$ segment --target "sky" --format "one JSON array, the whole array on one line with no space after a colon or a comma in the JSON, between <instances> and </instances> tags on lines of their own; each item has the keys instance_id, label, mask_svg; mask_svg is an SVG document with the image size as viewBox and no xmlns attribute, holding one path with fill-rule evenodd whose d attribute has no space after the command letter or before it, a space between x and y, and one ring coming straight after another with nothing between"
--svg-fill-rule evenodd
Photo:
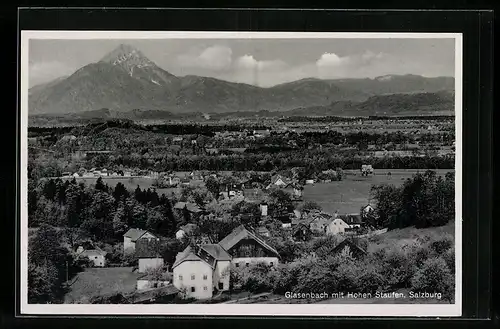
<instances>
[{"instance_id":1,"label":"sky","mask_svg":"<svg viewBox=\"0 0 500 329\"><path fill-rule=\"evenodd\" d=\"M31 39L29 45L29 87L42 83L48 82L60 77L70 75L80 68L91 63L97 62L120 44L128 44L136 48L163 69L177 76L194 75L212 77L228 81L246 83L264 87L268 87L305 78L333 79L338 78L371 78L391 74L415 74L429 77L440 76L454 76L455 66L455 54L454 39L358 39L161 39L149 40L145 39L125 40L112 39L72 40Z\"/></svg>"}]
</instances>

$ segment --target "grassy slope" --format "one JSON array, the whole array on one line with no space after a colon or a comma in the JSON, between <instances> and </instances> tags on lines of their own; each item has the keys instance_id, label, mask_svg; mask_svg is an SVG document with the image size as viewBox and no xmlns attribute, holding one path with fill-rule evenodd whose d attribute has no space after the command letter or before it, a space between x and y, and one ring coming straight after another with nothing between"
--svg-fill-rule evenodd
<instances>
[{"instance_id":1,"label":"grassy slope","mask_svg":"<svg viewBox=\"0 0 500 329\"><path fill-rule=\"evenodd\" d=\"M90 268L80 273L74 278L70 287L70 291L65 295L65 303L81 303L88 302L89 298L96 296L100 296L110 294L116 292L120 292L124 294L135 291L137 279L141 274L132 271L132 267L118 267L114 268Z\"/></svg>"},{"instance_id":2,"label":"grassy slope","mask_svg":"<svg viewBox=\"0 0 500 329\"><path fill-rule=\"evenodd\" d=\"M245 304L249 303L264 304L287 304L308 303L331 304L416 304L425 304L448 303L444 300L432 299L420 299L416 300L408 298L365 298L367 299L359 298L337 298L318 301L313 300L309 301L301 299L287 299L280 295L271 294L267 298L260 300L248 300L235 303ZM399 244L405 244L415 240L419 237L449 234L454 235L455 227L455 222L451 222L444 226L427 228L423 229L418 229L411 227L389 231L377 237L377 242L370 244L374 247L380 247L384 245L389 245L394 243ZM409 297L409 289L400 289L395 292L402 293Z\"/></svg>"}]
</instances>

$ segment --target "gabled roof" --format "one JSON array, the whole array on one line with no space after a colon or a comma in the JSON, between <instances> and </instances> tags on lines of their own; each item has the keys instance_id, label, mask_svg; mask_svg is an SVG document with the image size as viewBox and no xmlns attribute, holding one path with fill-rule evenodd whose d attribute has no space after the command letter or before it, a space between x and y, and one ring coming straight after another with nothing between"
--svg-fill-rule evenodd
<instances>
[{"instance_id":1,"label":"gabled roof","mask_svg":"<svg viewBox=\"0 0 500 329\"><path fill-rule=\"evenodd\" d=\"M231 256L218 244L205 244L200 246L201 250L205 251L216 260L219 261L229 261L231 260Z\"/></svg>"},{"instance_id":2,"label":"gabled roof","mask_svg":"<svg viewBox=\"0 0 500 329\"><path fill-rule=\"evenodd\" d=\"M244 239L252 239L266 249L275 254L279 257L279 253L272 247L265 242L262 238L258 237L255 233L250 231L243 226L245 225L241 225L236 228L227 236L221 241L219 243L227 252L239 242Z\"/></svg>"},{"instance_id":3,"label":"gabled roof","mask_svg":"<svg viewBox=\"0 0 500 329\"><path fill-rule=\"evenodd\" d=\"M284 185L288 185L292 183L292 181L288 178L278 174L276 175L274 175L271 179L271 185L277 184L276 183L280 180L281 180L286 184Z\"/></svg>"},{"instance_id":4,"label":"gabled roof","mask_svg":"<svg viewBox=\"0 0 500 329\"><path fill-rule=\"evenodd\" d=\"M85 250L78 254L78 256L90 257L95 256L105 256L107 253L101 249L96 246L94 249L91 249Z\"/></svg>"},{"instance_id":5,"label":"gabled roof","mask_svg":"<svg viewBox=\"0 0 500 329\"><path fill-rule=\"evenodd\" d=\"M343 249L346 245L350 247L352 251L356 253L357 252L363 254L363 255L366 254L366 251L361 248L354 243L354 242L349 239L345 239L337 245L332 251L332 253L339 252Z\"/></svg>"},{"instance_id":6,"label":"gabled roof","mask_svg":"<svg viewBox=\"0 0 500 329\"><path fill-rule=\"evenodd\" d=\"M231 257L220 245L216 244L205 244L194 247L188 246L185 250L177 254L176 259L172 267L172 269L176 267L182 263L186 261L202 261L209 265L214 270L217 261L230 261Z\"/></svg>"},{"instance_id":7,"label":"gabled roof","mask_svg":"<svg viewBox=\"0 0 500 329\"><path fill-rule=\"evenodd\" d=\"M321 225L329 225L332 221L333 223L334 218L324 213L316 213L314 214L313 214L311 219L307 222L310 224L314 224L313 223Z\"/></svg>"},{"instance_id":8,"label":"gabled roof","mask_svg":"<svg viewBox=\"0 0 500 329\"><path fill-rule=\"evenodd\" d=\"M293 235L297 234L300 230L305 229L307 229L310 233L310 229L308 225L303 222L301 222L294 227L292 231L292 235Z\"/></svg>"},{"instance_id":9,"label":"gabled roof","mask_svg":"<svg viewBox=\"0 0 500 329\"><path fill-rule=\"evenodd\" d=\"M198 213L203 211L200 207L193 203L187 202L178 202L174 205L174 209L185 209L190 212L194 213Z\"/></svg>"},{"instance_id":10,"label":"gabled roof","mask_svg":"<svg viewBox=\"0 0 500 329\"><path fill-rule=\"evenodd\" d=\"M135 242L145 234L148 233L156 237L155 235L150 232L149 232L146 230L144 230L132 228L133 229L130 229L122 236L130 238L133 241L131 242Z\"/></svg>"},{"instance_id":11,"label":"gabled roof","mask_svg":"<svg viewBox=\"0 0 500 329\"><path fill-rule=\"evenodd\" d=\"M341 219L345 222L350 225L357 224L362 224L363 222L361 216L358 214L348 214L346 215L340 215L337 217Z\"/></svg>"}]
</instances>

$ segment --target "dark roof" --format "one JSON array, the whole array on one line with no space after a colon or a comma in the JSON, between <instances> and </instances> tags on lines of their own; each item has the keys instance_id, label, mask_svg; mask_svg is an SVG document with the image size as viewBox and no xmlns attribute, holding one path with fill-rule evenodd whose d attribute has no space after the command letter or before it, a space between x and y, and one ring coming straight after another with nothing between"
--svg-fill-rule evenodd
<instances>
[{"instance_id":1,"label":"dark roof","mask_svg":"<svg viewBox=\"0 0 500 329\"><path fill-rule=\"evenodd\" d=\"M302 222L298 224L293 228L292 232L292 236L293 235L297 234L300 230L305 229L307 229L310 233L310 229L308 225Z\"/></svg>"},{"instance_id":2,"label":"dark roof","mask_svg":"<svg viewBox=\"0 0 500 329\"><path fill-rule=\"evenodd\" d=\"M322 213L313 213L311 217L312 217L308 222L309 224L313 224L314 223L320 225L328 225L333 221L333 217L329 216L328 214Z\"/></svg>"},{"instance_id":3,"label":"dark roof","mask_svg":"<svg viewBox=\"0 0 500 329\"><path fill-rule=\"evenodd\" d=\"M219 261L229 261L231 260L231 256L218 244L205 244L200 246L201 248L202 249L209 253L212 257Z\"/></svg>"},{"instance_id":4,"label":"dark roof","mask_svg":"<svg viewBox=\"0 0 500 329\"><path fill-rule=\"evenodd\" d=\"M185 209L190 212L194 213L198 213L203 211L200 207L193 203L187 202L177 202L174 206L175 209Z\"/></svg>"},{"instance_id":5,"label":"dark roof","mask_svg":"<svg viewBox=\"0 0 500 329\"><path fill-rule=\"evenodd\" d=\"M160 288L154 289L150 289L142 291L136 291L132 296L133 303L139 303L149 301L157 296L157 294L160 294L164 296L167 295L173 295L179 293L179 290L174 286L170 284L168 285Z\"/></svg>"},{"instance_id":6,"label":"dark roof","mask_svg":"<svg viewBox=\"0 0 500 329\"><path fill-rule=\"evenodd\" d=\"M244 239L252 239L258 243L266 249L279 256L279 254L275 249L265 242L262 238L258 237L255 233L250 231L246 229L244 225L241 225L236 228L227 236L221 241L219 243L227 252L233 247L240 241Z\"/></svg>"},{"instance_id":7,"label":"dark roof","mask_svg":"<svg viewBox=\"0 0 500 329\"><path fill-rule=\"evenodd\" d=\"M348 214L346 215L339 215L338 217L342 219L345 222L350 225L357 224L362 224L362 219L360 215L358 214Z\"/></svg>"},{"instance_id":8,"label":"dark roof","mask_svg":"<svg viewBox=\"0 0 500 329\"><path fill-rule=\"evenodd\" d=\"M354 253L358 252L356 253L366 254L366 251L361 248L354 243L354 242L349 239L345 239L337 245L332 251L332 253L334 253L342 251L345 248L343 247L349 246Z\"/></svg>"},{"instance_id":9,"label":"dark roof","mask_svg":"<svg viewBox=\"0 0 500 329\"><path fill-rule=\"evenodd\" d=\"M159 254L160 247L160 243L161 242L156 239L141 239L136 242L135 253L136 257L141 258L157 258L161 257L160 252Z\"/></svg>"},{"instance_id":10,"label":"dark roof","mask_svg":"<svg viewBox=\"0 0 500 329\"><path fill-rule=\"evenodd\" d=\"M132 228L133 229L130 229L122 236L126 237L131 238L132 242L134 242L136 241L146 233L148 233L154 236L155 235L151 233L146 230L144 230Z\"/></svg>"}]
</instances>

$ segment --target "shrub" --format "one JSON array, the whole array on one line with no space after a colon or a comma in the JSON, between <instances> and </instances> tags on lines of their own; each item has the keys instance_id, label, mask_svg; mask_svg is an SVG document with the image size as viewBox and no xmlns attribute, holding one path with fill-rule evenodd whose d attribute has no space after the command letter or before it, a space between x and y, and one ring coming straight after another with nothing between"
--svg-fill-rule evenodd
<instances>
[{"instance_id":1,"label":"shrub","mask_svg":"<svg viewBox=\"0 0 500 329\"><path fill-rule=\"evenodd\" d=\"M385 258L383 262L382 273L385 278L387 278L387 283L392 286L397 287L408 287L410 283L411 278L416 270L409 258L408 252L399 248L395 247L387 251Z\"/></svg>"},{"instance_id":2,"label":"shrub","mask_svg":"<svg viewBox=\"0 0 500 329\"><path fill-rule=\"evenodd\" d=\"M365 264L362 264L363 269L362 269L361 273L358 278L357 283L360 288L360 291L366 293L370 293L374 294L380 288L386 286L386 281L381 272L381 267L368 263Z\"/></svg>"},{"instance_id":3,"label":"shrub","mask_svg":"<svg viewBox=\"0 0 500 329\"><path fill-rule=\"evenodd\" d=\"M442 256L442 257L445 261L450 271L453 276L455 273L455 250L454 245L453 247L447 250Z\"/></svg>"},{"instance_id":4,"label":"shrub","mask_svg":"<svg viewBox=\"0 0 500 329\"><path fill-rule=\"evenodd\" d=\"M128 304L129 300L124 296L120 293L115 293L104 296L95 296L91 298L90 299L90 303L93 304Z\"/></svg>"},{"instance_id":5,"label":"shrub","mask_svg":"<svg viewBox=\"0 0 500 329\"><path fill-rule=\"evenodd\" d=\"M276 281L279 277L277 271L273 268L264 263L259 263L255 264L251 264L249 267L237 268L232 269L231 273L232 277L231 280L235 286L239 286L244 290L255 293L256 292L269 291L273 289Z\"/></svg>"},{"instance_id":6,"label":"shrub","mask_svg":"<svg viewBox=\"0 0 500 329\"><path fill-rule=\"evenodd\" d=\"M113 246L107 245L102 249L107 252L106 257L107 261L111 264L122 264L124 260L123 245L123 243L117 243L117 244Z\"/></svg>"},{"instance_id":7,"label":"shrub","mask_svg":"<svg viewBox=\"0 0 500 329\"><path fill-rule=\"evenodd\" d=\"M332 274L333 278L332 282L335 282L335 291L354 292L359 292L362 290L358 280L360 276L361 272L359 267L356 261L346 261L342 262Z\"/></svg>"},{"instance_id":8,"label":"shrub","mask_svg":"<svg viewBox=\"0 0 500 329\"><path fill-rule=\"evenodd\" d=\"M422 267L414 275L411 280L411 288L417 292L426 292L431 293L433 292L442 293L444 298L451 301L454 293L454 277L447 265L445 260L441 257L434 257L436 258L431 258L425 261Z\"/></svg>"},{"instance_id":9,"label":"shrub","mask_svg":"<svg viewBox=\"0 0 500 329\"><path fill-rule=\"evenodd\" d=\"M437 254L437 255L441 255L443 254L452 247L454 246L454 238L451 234L446 234L436 240L432 241L431 241L429 246L433 252Z\"/></svg>"},{"instance_id":10,"label":"shrub","mask_svg":"<svg viewBox=\"0 0 500 329\"><path fill-rule=\"evenodd\" d=\"M138 265L138 260L135 254L135 252L127 250L126 250L123 256L123 262L125 266L131 266L133 267Z\"/></svg>"}]
</instances>

